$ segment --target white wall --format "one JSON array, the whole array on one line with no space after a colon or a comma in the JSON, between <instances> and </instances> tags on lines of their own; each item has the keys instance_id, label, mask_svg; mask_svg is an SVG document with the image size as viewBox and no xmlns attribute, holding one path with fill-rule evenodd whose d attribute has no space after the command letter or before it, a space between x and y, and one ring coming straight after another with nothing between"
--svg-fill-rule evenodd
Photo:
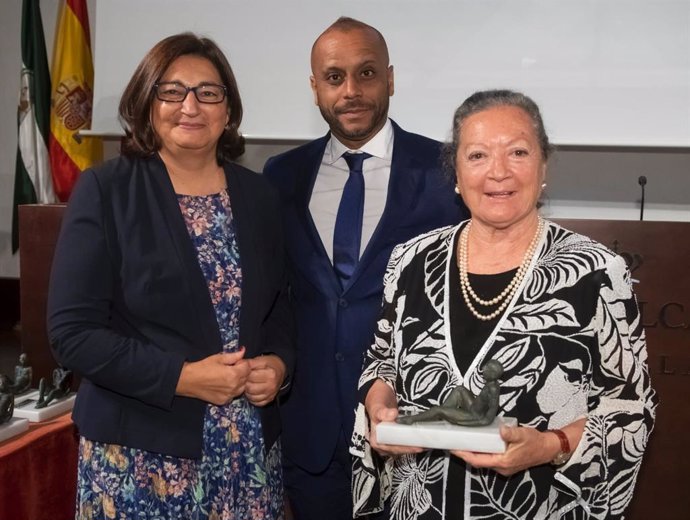
<instances>
[{"instance_id":1,"label":"white wall","mask_svg":"<svg viewBox=\"0 0 690 520\"><path fill-rule=\"evenodd\" d=\"M639 219L641 192L637 179L642 175L647 178L644 215L645 220L670 221L690 221L690 149L658 150L621 149L615 150L588 148L575 150L567 149L556 151L550 159L547 177L547 187L544 193L542 213L546 218L565 218L635 220ZM268 157L292 148L294 144L285 145L275 142L271 144L249 144L242 161L247 167L260 171Z\"/></svg>"},{"instance_id":2,"label":"white wall","mask_svg":"<svg viewBox=\"0 0 690 520\"><path fill-rule=\"evenodd\" d=\"M11 233L15 167L17 144L17 125L16 121L19 91L21 64L21 24L22 0L1 0L0 8L0 90L3 94L0 98L0 277L19 277L18 255L11 255ZM59 12L62 0L40 0L41 11L49 63L52 59L52 51ZM96 0L86 0L90 18L94 17Z\"/></svg>"},{"instance_id":3,"label":"white wall","mask_svg":"<svg viewBox=\"0 0 690 520\"><path fill-rule=\"evenodd\" d=\"M690 221L690 149L612 148L567 148L556 153L551 162L543 214L550 217L639 219L639 187L636 181L641 174L648 178L645 217L651 220L671 220ZM11 255L11 223L16 147L16 110L19 92L21 0L2 0L0 6L0 86L4 96L0 96L0 277L19 277L18 258ZM275 141L249 144L243 162L254 170L260 170L267 157L293 147L294 141L287 144ZM40 0L49 60L52 55L52 47L60 0ZM106 157L117 154L117 141L106 142ZM96 15L96 0L87 0L92 25ZM398 122L409 130L416 130L408 120L399 118ZM319 117L317 107L310 107L310 118ZM309 96L307 78L303 78L304 89ZM641 99L639 103L654 103L655 99ZM405 71L395 70L399 77ZM397 83L398 92L404 87ZM309 51L307 47L304 51L306 57ZM678 107L685 111L689 107Z\"/></svg>"},{"instance_id":4,"label":"white wall","mask_svg":"<svg viewBox=\"0 0 690 520\"><path fill-rule=\"evenodd\" d=\"M526 91L541 106L554 143L563 145L690 146L690 24L688 0L378 0L260 0L196 0L193 17L188 10L189 0L99 0L95 26L96 34L93 130L108 132L119 128L116 115L120 95L141 57L161 38L187 29L213 37L231 59L246 109L243 129L250 137L308 139L320 134L323 123L304 84L309 74L309 49L316 36L342 13L368 21L386 35L396 78L396 93L391 102L391 114L427 136L445 140L451 113L462 100L477 89L508 88ZM653 105L639 101L654 98Z\"/></svg>"}]
</instances>

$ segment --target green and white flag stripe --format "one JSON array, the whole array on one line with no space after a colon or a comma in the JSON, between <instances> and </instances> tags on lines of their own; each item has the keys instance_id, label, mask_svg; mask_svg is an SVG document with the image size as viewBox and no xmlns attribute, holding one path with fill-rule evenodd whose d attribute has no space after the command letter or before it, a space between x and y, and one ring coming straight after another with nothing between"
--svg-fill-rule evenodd
<instances>
[{"instance_id":1,"label":"green and white flag stripe","mask_svg":"<svg viewBox=\"0 0 690 520\"><path fill-rule=\"evenodd\" d=\"M47 145L50 128L50 79L39 0L23 0L21 45L22 55L21 86L18 113L18 146L16 164L14 198L12 241L13 253L18 250L18 205L34 203L54 203L58 201L53 189Z\"/></svg>"}]
</instances>

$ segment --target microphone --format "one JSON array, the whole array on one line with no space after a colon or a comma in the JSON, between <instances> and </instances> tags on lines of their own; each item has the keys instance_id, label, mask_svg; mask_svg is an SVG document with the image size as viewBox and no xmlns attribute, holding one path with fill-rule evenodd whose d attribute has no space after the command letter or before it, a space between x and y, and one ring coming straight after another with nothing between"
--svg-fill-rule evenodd
<instances>
[{"instance_id":1,"label":"microphone","mask_svg":"<svg viewBox=\"0 0 690 520\"><path fill-rule=\"evenodd\" d=\"M643 221L644 210L645 200L645 186L647 182L647 177L643 175L638 178L638 184L640 185L641 189L641 193L640 216L640 221Z\"/></svg>"}]
</instances>

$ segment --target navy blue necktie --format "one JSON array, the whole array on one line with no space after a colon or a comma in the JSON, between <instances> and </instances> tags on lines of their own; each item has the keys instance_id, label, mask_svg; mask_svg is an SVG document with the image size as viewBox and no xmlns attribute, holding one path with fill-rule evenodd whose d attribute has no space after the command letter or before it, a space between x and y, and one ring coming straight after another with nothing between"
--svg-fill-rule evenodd
<instances>
[{"instance_id":1,"label":"navy blue necktie","mask_svg":"<svg viewBox=\"0 0 690 520\"><path fill-rule=\"evenodd\" d=\"M350 170L349 177L344 187L336 218L333 242L333 265L342 287L346 286L355 269L359 259L363 220L364 198L365 194L364 185L364 179L362 169L363 161L372 156L366 153L355 153L347 152L342 156L348 164Z\"/></svg>"}]
</instances>

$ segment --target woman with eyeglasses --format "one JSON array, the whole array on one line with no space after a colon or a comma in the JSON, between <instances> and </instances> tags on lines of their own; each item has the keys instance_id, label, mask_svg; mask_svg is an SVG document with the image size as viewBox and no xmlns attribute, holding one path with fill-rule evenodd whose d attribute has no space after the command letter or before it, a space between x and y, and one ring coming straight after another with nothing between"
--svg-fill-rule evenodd
<instances>
[{"instance_id":1,"label":"woman with eyeglasses","mask_svg":"<svg viewBox=\"0 0 690 520\"><path fill-rule=\"evenodd\" d=\"M83 376L73 415L80 434L76 518L283 518L283 494L276 395L288 387L293 364L292 323L285 290L282 234L275 196L262 177L230 161L244 153L244 141L238 130L243 113L237 85L229 63L215 43L186 32L166 38L153 47L138 66L120 101L119 112L126 133L120 157L83 172L69 202L55 254L49 292L48 325L52 348L59 362Z\"/></svg>"}]
</instances>

